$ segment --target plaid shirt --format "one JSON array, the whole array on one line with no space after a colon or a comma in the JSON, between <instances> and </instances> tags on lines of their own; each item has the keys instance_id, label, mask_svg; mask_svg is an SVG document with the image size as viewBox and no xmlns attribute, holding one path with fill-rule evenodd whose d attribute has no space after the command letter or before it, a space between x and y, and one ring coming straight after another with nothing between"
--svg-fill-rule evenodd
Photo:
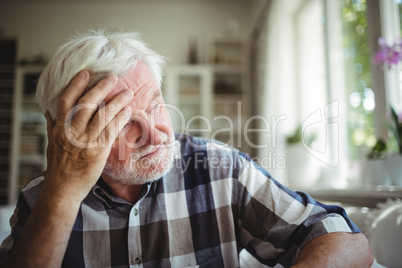
<instances>
[{"instance_id":1,"label":"plaid shirt","mask_svg":"<svg viewBox=\"0 0 402 268\"><path fill-rule=\"evenodd\" d=\"M220 267L239 267L239 253L244 247L261 262L272 267L285 267L290 266L304 246L311 240L320 235L335 231L350 232L360 231L349 219L341 207L321 205L305 193L291 191L277 182L264 170L243 153L208 140L185 136L176 143L174 167L168 174L161 179L147 185L140 200L133 205L103 190L99 185L95 185L82 203L76 219L63 262L63 267ZM0 254L3 261L16 243L33 206L44 179L43 176L33 180L22 190L15 213L11 219L12 233L3 243Z\"/></svg>"}]
</instances>

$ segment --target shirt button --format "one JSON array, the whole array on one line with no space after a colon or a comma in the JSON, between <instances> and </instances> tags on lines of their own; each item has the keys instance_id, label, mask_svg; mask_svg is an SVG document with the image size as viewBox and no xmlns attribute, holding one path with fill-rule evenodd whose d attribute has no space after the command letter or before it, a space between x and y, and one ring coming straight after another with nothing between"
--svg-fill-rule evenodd
<instances>
[{"instance_id":1,"label":"shirt button","mask_svg":"<svg viewBox=\"0 0 402 268\"><path fill-rule=\"evenodd\" d=\"M138 257L135 258L135 262L137 265L141 264L142 260Z\"/></svg>"},{"instance_id":2,"label":"shirt button","mask_svg":"<svg viewBox=\"0 0 402 268\"><path fill-rule=\"evenodd\" d=\"M134 215L137 216L138 214L138 209L136 207L134 210Z\"/></svg>"}]
</instances>

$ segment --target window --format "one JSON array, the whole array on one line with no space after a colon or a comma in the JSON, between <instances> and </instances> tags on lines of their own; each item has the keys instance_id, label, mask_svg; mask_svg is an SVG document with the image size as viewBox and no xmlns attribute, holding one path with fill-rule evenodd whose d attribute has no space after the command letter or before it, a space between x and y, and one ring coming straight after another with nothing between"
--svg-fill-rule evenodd
<instances>
[{"instance_id":1,"label":"window","mask_svg":"<svg viewBox=\"0 0 402 268\"><path fill-rule=\"evenodd\" d=\"M330 129L326 124L326 129L318 128L314 129L318 135L317 151L325 147L325 143L333 146L326 147L329 157L321 167L324 172L322 177L334 187L344 187L360 180L361 168L361 161L375 143L380 132L377 128L384 128L381 121L385 119L385 112L381 120L376 119L376 109L385 110L389 103L402 112L402 95L399 90L402 86L402 70L388 70L385 75L385 86L373 89L377 85L384 82L374 80L379 78L374 76L372 63L373 47L369 47L371 37L375 36L375 24L380 25L380 21L375 21L381 19L382 31L388 39L394 40L396 33L400 34L402 1L390 0L379 1L381 12L380 16L368 19L369 15L368 4L373 5L365 0L305 0L293 17L296 36L295 48L298 68L297 72L297 98L300 102L296 110L303 121L315 111L337 101L337 119L330 121L337 127ZM385 101L376 93L387 88Z\"/></svg>"},{"instance_id":2,"label":"window","mask_svg":"<svg viewBox=\"0 0 402 268\"><path fill-rule=\"evenodd\" d=\"M349 158L352 163L359 159L359 146L372 146L376 143L376 138L374 134L373 113L375 106L375 96L372 87L371 64L371 56L368 45L368 29L367 6L365 1L347 0L341 0L340 10L342 22L342 40L345 72L345 91L347 99L346 103L347 111L348 140L349 154Z\"/></svg>"},{"instance_id":3,"label":"window","mask_svg":"<svg viewBox=\"0 0 402 268\"><path fill-rule=\"evenodd\" d=\"M314 157L317 162L321 162L321 182L326 186L342 188L361 183L361 163L378 138L386 138L388 132L384 125L389 104L393 105L398 111L402 113L402 70L382 70L372 64L373 55L379 48L376 42L380 36L385 36L392 43L397 35L401 35L401 20L402 0L318 0L280 1L273 1L268 19L266 68L268 74L263 77L266 89L261 113L268 117L275 115L287 115L278 129L279 136L291 134L298 124L303 123L303 131L309 129L317 134L317 138L310 148L304 144L305 149L310 153L304 157ZM291 146L285 142L272 149L278 155L286 155L286 148ZM256 152L261 158L269 153L268 149ZM306 122L317 114L316 120L306 125ZM287 166L287 170L293 167ZM265 141L263 136L260 140Z\"/></svg>"},{"instance_id":4,"label":"window","mask_svg":"<svg viewBox=\"0 0 402 268\"><path fill-rule=\"evenodd\" d=\"M402 1L398 0L384 0L380 1L381 29L381 36L384 37L387 44L391 45L398 41L402 35L401 33L402 11ZM384 70L384 78L386 95L386 99L385 103L387 111L389 112L389 106L392 106L398 113L402 113L402 70L399 63L399 66L394 68ZM388 145L396 145L391 143Z\"/></svg>"},{"instance_id":5,"label":"window","mask_svg":"<svg viewBox=\"0 0 402 268\"><path fill-rule=\"evenodd\" d=\"M371 59L368 46L368 34L367 9L364 1L342 0L334 1L309 0L304 3L294 17L297 39L295 43L296 53L298 59L297 88L299 104L298 113L304 122L304 128L312 130L318 136L311 148L306 148L321 163L322 181L336 188L342 188L358 177L360 172L359 149L361 145L372 146L375 140L372 116L375 105L374 93L371 88L371 80L370 67ZM312 124L307 122L314 116L319 116Z\"/></svg>"}]
</instances>

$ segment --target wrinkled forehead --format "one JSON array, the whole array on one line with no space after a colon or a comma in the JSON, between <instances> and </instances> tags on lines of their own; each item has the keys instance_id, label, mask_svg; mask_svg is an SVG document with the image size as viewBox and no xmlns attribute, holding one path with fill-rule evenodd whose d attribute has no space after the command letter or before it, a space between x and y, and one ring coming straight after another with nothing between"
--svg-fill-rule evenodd
<instances>
[{"instance_id":1,"label":"wrinkled forehead","mask_svg":"<svg viewBox=\"0 0 402 268\"><path fill-rule=\"evenodd\" d=\"M123 76L119 77L117 84L114 88L107 96L103 101L108 102L114 98L118 94L125 89L129 89L133 91L134 95L139 94L139 90L146 88L144 87L151 88L159 93L160 91L159 87L152 73L147 66L143 62L139 62L134 69L132 69L125 73Z\"/></svg>"}]
</instances>

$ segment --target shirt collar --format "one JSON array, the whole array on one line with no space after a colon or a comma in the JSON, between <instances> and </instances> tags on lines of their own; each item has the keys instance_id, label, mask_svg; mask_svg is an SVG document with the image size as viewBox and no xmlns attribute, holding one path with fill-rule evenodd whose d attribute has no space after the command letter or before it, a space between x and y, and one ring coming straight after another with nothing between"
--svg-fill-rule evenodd
<instances>
[{"instance_id":1,"label":"shirt collar","mask_svg":"<svg viewBox=\"0 0 402 268\"><path fill-rule=\"evenodd\" d=\"M135 205L111 193L105 189L104 182L99 179L97 183L92 187L91 191L93 195L99 199L104 203L110 208L112 208L116 207L120 205L128 205L132 206ZM145 188L144 189L138 202L140 202L144 197L148 195L148 194L151 189L152 183L147 183Z\"/></svg>"}]
</instances>

